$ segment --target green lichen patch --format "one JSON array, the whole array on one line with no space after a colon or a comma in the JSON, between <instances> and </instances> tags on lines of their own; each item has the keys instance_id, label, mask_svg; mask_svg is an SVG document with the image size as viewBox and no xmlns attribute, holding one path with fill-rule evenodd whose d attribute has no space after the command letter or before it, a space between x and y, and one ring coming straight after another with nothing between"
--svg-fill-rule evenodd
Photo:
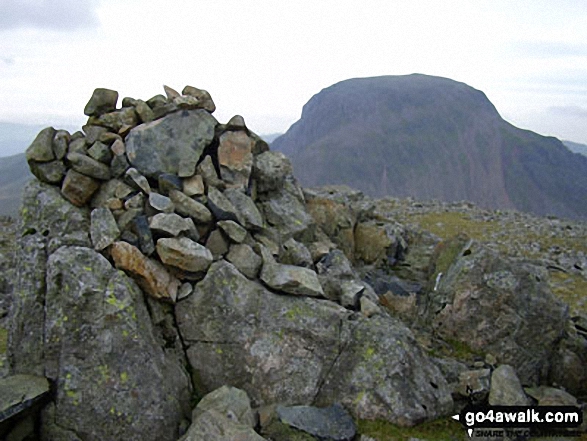
<instances>
[{"instance_id":1,"label":"green lichen patch","mask_svg":"<svg viewBox=\"0 0 587 441\"><path fill-rule=\"evenodd\" d=\"M555 270L551 270L549 284L553 293L569 306L571 310L571 315L576 315L579 313L587 313L587 280L576 274L571 274Z\"/></svg>"},{"instance_id":2,"label":"green lichen patch","mask_svg":"<svg viewBox=\"0 0 587 441\"><path fill-rule=\"evenodd\" d=\"M7 350L8 335L8 331L0 326L0 355L5 354Z\"/></svg>"}]
</instances>

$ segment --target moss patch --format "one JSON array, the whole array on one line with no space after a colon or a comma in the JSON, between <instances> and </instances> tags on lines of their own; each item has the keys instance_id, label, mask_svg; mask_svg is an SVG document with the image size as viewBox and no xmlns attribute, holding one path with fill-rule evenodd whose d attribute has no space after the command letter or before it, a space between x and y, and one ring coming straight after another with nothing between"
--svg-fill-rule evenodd
<instances>
[{"instance_id":1,"label":"moss patch","mask_svg":"<svg viewBox=\"0 0 587 441\"><path fill-rule=\"evenodd\" d=\"M550 272L550 279L549 284L554 294L571 307L571 315L575 315L580 312L587 313L587 281L579 275L566 273L554 270Z\"/></svg>"},{"instance_id":2,"label":"moss patch","mask_svg":"<svg viewBox=\"0 0 587 441\"><path fill-rule=\"evenodd\" d=\"M465 213L455 212L441 212L439 213L428 213L414 216L413 221L419 224L421 228L430 232L443 239L447 239L457 235L462 232L474 239L481 241L486 239L501 228L496 221L483 221L473 219Z\"/></svg>"},{"instance_id":3,"label":"moss patch","mask_svg":"<svg viewBox=\"0 0 587 441\"><path fill-rule=\"evenodd\" d=\"M7 330L1 327L0 328L0 354L5 354L7 350L8 332Z\"/></svg>"},{"instance_id":4,"label":"moss patch","mask_svg":"<svg viewBox=\"0 0 587 441\"><path fill-rule=\"evenodd\" d=\"M447 441L463 439L464 430L461 424L449 418L445 419L441 419L425 423L409 428L400 427L392 424L386 421L379 420L375 421L361 420L358 423L359 432L363 435L369 436L381 441L407 441L411 438L425 439L430 441L439 440Z\"/></svg>"}]
</instances>

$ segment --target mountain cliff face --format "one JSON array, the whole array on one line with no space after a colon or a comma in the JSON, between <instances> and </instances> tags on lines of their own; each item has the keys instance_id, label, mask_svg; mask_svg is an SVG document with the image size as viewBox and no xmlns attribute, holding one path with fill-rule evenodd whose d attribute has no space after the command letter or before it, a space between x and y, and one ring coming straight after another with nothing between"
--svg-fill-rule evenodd
<instances>
[{"instance_id":1,"label":"mountain cliff face","mask_svg":"<svg viewBox=\"0 0 587 441\"><path fill-rule=\"evenodd\" d=\"M410 196L421 199L468 200L487 208L516 209L543 215L551 214L571 218L587 218L587 206L584 195L587 190L587 158L570 152L559 140L516 128L502 119L493 105L482 92L450 79L415 74L406 76L389 76L346 80L322 90L304 106L301 119L272 143L272 148L283 152L291 158L297 177L303 186L346 184L374 196Z\"/></svg>"}]
</instances>

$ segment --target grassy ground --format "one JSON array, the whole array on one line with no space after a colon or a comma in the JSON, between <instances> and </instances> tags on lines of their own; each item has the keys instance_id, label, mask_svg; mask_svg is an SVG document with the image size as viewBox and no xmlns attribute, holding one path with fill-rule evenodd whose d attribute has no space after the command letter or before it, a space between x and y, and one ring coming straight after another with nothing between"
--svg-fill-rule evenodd
<instances>
[{"instance_id":1,"label":"grassy ground","mask_svg":"<svg viewBox=\"0 0 587 441\"><path fill-rule=\"evenodd\" d=\"M364 435L374 438L378 441L407 441L413 438L420 439L424 439L428 441L441 441L462 440L465 432L461 424L449 418L445 418L425 423L409 428L405 428L394 425L386 421L371 421L363 420L359 421L359 432Z\"/></svg>"}]
</instances>

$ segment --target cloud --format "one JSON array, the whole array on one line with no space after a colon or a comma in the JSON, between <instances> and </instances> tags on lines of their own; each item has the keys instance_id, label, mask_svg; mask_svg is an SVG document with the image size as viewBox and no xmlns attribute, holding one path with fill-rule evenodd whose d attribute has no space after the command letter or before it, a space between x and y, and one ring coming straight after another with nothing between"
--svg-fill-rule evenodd
<instances>
[{"instance_id":1,"label":"cloud","mask_svg":"<svg viewBox=\"0 0 587 441\"><path fill-rule=\"evenodd\" d=\"M549 113L559 116L567 117L582 118L587 118L587 108L579 106L571 105L573 106L552 106L547 109Z\"/></svg>"},{"instance_id":2,"label":"cloud","mask_svg":"<svg viewBox=\"0 0 587 441\"><path fill-rule=\"evenodd\" d=\"M510 44L510 49L516 56L520 56L532 58L555 58L578 57L587 57L587 44L583 43L578 43L551 41L519 41Z\"/></svg>"},{"instance_id":3,"label":"cloud","mask_svg":"<svg viewBox=\"0 0 587 441\"><path fill-rule=\"evenodd\" d=\"M0 0L0 32L13 29L26 28L48 29L66 31L98 26L99 20L95 12L100 0Z\"/></svg>"}]
</instances>

